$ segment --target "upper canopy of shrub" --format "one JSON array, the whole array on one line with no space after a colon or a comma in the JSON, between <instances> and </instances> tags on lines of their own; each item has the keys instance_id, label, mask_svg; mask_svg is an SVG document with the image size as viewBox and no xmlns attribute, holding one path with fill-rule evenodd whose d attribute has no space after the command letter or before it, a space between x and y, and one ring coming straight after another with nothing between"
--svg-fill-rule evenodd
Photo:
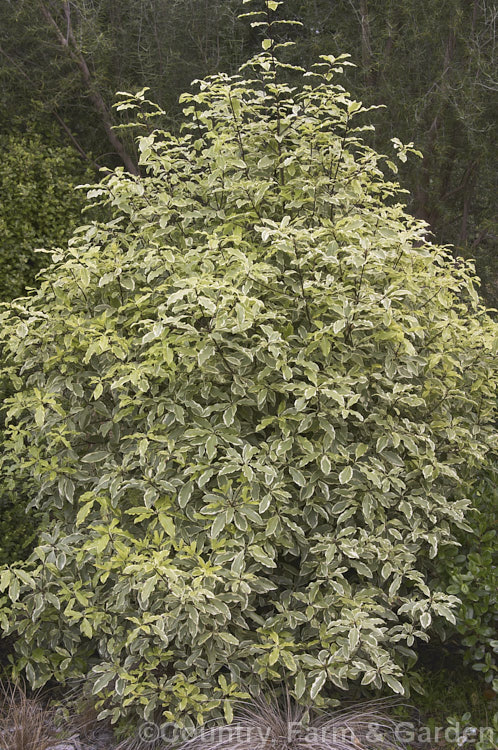
<instances>
[{"instance_id":1,"label":"upper canopy of shrub","mask_svg":"<svg viewBox=\"0 0 498 750\"><path fill-rule=\"evenodd\" d=\"M433 614L452 619L453 598L427 588L426 562L464 521L469 476L490 449L496 379L491 353L494 326L479 303L471 270L428 241L425 226L405 213L398 186L384 175L395 166L362 141L364 108L331 79L347 60L324 58L299 91L279 82L274 43L264 41L265 52L252 62L253 78L215 76L199 83L199 93L184 95L185 128L180 137L157 131L139 139L143 176L137 179L118 170L89 194L112 207L113 220L80 228L30 301L11 305L1 319L5 369L18 390L8 405L10 434L3 461L3 472L24 472L38 485L35 503L47 508L50 520L27 570L4 571L5 627L18 632L19 665L35 683L85 674L114 720L132 707L151 716L161 707L167 720L201 721L206 714L231 716L230 698L284 680L298 700L325 703L332 685L345 689L349 680L402 691L403 663L412 658L414 639L424 638ZM143 92L123 105L132 107L145 98Z\"/></svg>"}]
</instances>

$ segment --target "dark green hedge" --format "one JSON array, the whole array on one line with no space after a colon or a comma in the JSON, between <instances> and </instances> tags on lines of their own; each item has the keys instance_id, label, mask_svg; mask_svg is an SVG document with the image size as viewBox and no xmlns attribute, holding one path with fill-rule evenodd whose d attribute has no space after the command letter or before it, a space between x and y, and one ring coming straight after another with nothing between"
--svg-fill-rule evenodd
<instances>
[{"instance_id":1,"label":"dark green hedge","mask_svg":"<svg viewBox=\"0 0 498 750\"><path fill-rule=\"evenodd\" d=\"M76 190L76 185L94 180L94 175L70 147L52 146L48 140L37 134L0 136L0 300L9 300L22 295L27 287L34 285L37 272L43 267L47 266L50 259L46 254L33 252L38 248L52 249L65 243L73 230L81 221L81 210L84 204L84 191Z\"/></svg>"},{"instance_id":2,"label":"dark green hedge","mask_svg":"<svg viewBox=\"0 0 498 750\"><path fill-rule=\"evenodd\" d=\"M85 203L84 191L76 189L76 185L94 180L95 174L81 160L72 148L55 146L48 137L32 133L0 137L0 303L21 296L27 288L35 285L38 271L49 264L51 258L46 254L33 252L37 247L50 249L64 245L74 229L81 221L81 210ZM0 565L26 558L35 540L38 517L32 513L26 514L28 491L25 485L19 484L15 491L7 491L0 477ZM8 395L4 384L0 383L0 403Z\"/></svg>"}]
</instances>

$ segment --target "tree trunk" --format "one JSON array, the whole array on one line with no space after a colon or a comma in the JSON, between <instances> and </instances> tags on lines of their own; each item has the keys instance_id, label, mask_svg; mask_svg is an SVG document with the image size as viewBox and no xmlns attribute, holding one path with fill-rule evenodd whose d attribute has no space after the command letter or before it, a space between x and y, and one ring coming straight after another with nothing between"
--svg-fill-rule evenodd
<instances>
[{"instance_id":1,"label":"tree trunk","mask_svg":"<svg viewBox=\"0 0 498 750\"><path fill-rule=\"evenodd\" d=\"M442 116L447 106L447 79L451 68L455 45L455 34L454 29L450 29L447 41L439 87L440 91L440 101L428 132L424 152L424 159L422 165L420 178L416 187L416 208L415 213L418 218L422 218L430 224L434 222L433 210L431 206L433 196L430 195L430 180L436 165L436 149L439 130Z\"/></svg>"},{"instance_id":2,"label":"tree trunk","mask_svg":"<svg viewBox=\"0 0 498 750\"><path fill-rule=\"evenodd\" d=\"M41 11L49 24L53 28L61 47L71 58L78 68L87 90L90 99L100 117L109 142L117 155L119 156L125 167L129 172L135 175L139 174L138 167L113 129L111 113L107 106L101 93L95 85L84 55L79 47L75 38L72 25L70 4L65 0L62 5L64 11L66 24L66 33L64 34L58 24L44 0L40 0Z\"/></svg>"},{"instance_id":3,"label":"tree trunk","mask_svg":"<svg viewBox=\"0 0 498 750\"><path fill-rule=\"evenodd\" d=\"M373 57L371 45L371 34L368 4L368 0L360 0L361 41L362 61L364 72L364 79L368 86L373 87L375 86L375 76L373 68Z\"/></svg>"}]
</instances>

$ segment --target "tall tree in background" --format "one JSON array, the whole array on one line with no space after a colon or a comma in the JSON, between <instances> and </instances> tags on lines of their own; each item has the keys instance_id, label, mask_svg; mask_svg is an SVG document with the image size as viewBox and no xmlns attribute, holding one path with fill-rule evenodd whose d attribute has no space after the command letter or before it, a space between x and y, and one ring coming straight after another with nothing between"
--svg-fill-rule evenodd
<instances>
[{"instance_id":1,"label":"tall tree in background","mask_svg":"<svg viewBox=\"0 0 498 750\"><path fill-rule=\"evenodd\" d=\"M236 23L239 0L207 2L203 0L178 0L167 4L158 0L21 0L15 4L8 1L4 9L4 22L0 31L0 94L5 114L3 129L9 131L35 119L45 128L54 120L83 156L95 151L98 164L111 165L122 164L132 173L137 172L134 138L114 129L120 122L112 108L116 91L151 87L153 96L174 116L178 112L177 101L179 93L188 87L192 79L241 62L241 50L233 30Z\"/></svg>"},{"instance_id":2,"label":"tall tree in background","mask_svg":"<svg viewBox=\"0 0 498 750\"><path fill-rule=\"evenodd\" d=\"M100 123L112 148L129 172L137 174L138 170L136 161L128 151L125 145L116 133L111 112L102 92L96 75L91 68L91 56L86 55L84 49L85 36L78 34L78 22L82 27L87 19L81 11L86 11L85 4L73 11L74 5L66 0L54 3L49 0L39 0L40 11L49 29L53 33L55 43L60 47L60 51L68 56L70 65L78 69L81 76L83 90L100 119Z\"/></svg>"}]
</instances>

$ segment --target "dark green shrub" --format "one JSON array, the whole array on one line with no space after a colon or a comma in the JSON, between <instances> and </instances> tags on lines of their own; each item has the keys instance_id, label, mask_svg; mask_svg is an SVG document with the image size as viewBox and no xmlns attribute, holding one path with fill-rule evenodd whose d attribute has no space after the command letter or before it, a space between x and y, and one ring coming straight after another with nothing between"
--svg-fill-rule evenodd
<instances>
[{"instance_id":1,"label":"dark green shrub","mask_svg":"<svg viewBox=\"0 0 498 750\"><path fill-rule=\"evenodd\" d=\"M495 441L496 373L493 356L497 328L479 304L471 269L428 241L425 226L405 213L398 185L383 174L396 166L362 141L364 108L332 81L347 60L324 57L300 93L279 81L274 42L266 39L263 54L252 61L253 79L220 75L201 82L199 94L183 96L186 122L182 137L158 131L138 140L144 178L114 172L89 194L109 204L113 220L80 228L46 273L40 290L2 315L3 372L16 391L6 405L8 428L1 465L6 481L27 477L37 490L33 502L48 513L47 523L29 563L0 573L0 619L6 632L17 634L17 665L35 686L49 679L83 678L113 721L132 711L190 725L210 716L231 718L233 698L285 682L297 700L325 706L333 688L347 688L350 681L403 692L404 667L435 616L454 621L455 596L429 588L424 566L465 522L471 479ZM143 93L122 106L141 106ZM401 159L408 149L396 142Z\"/></svg>"},{"instance_id":2,"label":"dark green shrub","mask_svg":"<svg viewBox=\"0 0 498 750\"><path fill-rule=\"evenodd\" d=\"M0 136L0 269L0 300L9 300L23 294L26 286L34 286L36 273L50 262L47 256L33 252L38 248L52 248L65 245L73 230L81 221L81 210L84 204L84 195L75 189L76 184L91 180L93 173L86 168L72 148L54 146L37 134L22 135Z\"/></svg>"},{"instance_id":3,"label":"dark green shrub","mask_svg":"<svg viewBox=\"0 0 498 750\"><path fill-rule=\"evenodd\" d=\"M35 545L40 523L40 514L35 512L27 513L25 497L5 492L0 488L0 566L7 565L27 558Z\"/></svg>"},{"instance_id":4,"label":"dark green shrub","mask_svg":"<svg viewBox=\"0 0 498 750\"><path fill-rule=\"evenodd\" d=\"M498 556L496 520L498 504L498 468L494 466L484 473L472 496L475 509L468 518L473 533L458 533L457 538L460 546L448 548L438 559L439 587L456 595L462 601L456 613L456 625L442 629L441 635L451 638L463 652L464 662L480 673L489 684L498 692Z\"/></svg>"}]
</instances>

